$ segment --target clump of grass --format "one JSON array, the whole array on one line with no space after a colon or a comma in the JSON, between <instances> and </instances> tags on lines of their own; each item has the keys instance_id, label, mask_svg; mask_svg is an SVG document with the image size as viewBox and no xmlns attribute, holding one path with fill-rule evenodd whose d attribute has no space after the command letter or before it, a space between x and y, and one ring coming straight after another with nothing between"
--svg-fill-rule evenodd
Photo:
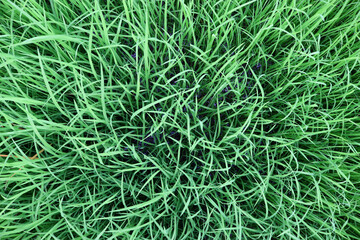
<instances>
[{"instance_id":1,"label":"clump of grass","mask_svg":"<svg viewBox=\"0 0 360 240\"><path fill-rule=\"evenodd\" d=\"M267 1L263 0L241 1L66 1L2 0L0 7L0 168L0 239L358 239L360 235L360 117L359 57L360 53L360 3L356 1Z\"/></svg>"}]
</instances>

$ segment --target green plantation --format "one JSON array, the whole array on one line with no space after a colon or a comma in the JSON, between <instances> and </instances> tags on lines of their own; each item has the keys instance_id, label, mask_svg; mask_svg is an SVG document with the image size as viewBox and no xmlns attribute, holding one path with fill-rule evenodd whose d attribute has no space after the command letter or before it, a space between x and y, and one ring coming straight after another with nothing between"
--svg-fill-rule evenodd
<instances>
[{"instance_id":1,"label":"green plantation","mask_svg":"<svg viewBox=\"0 0 360 240\"><path fill-rule=\"evenodd\" d=\"M89 0L0 0L0 239L22 240L31 239L86 239L91 240L132 239L180 240L273 239L360 239L360 2L356 0L335 1L285 0L147 0L117 0L111 1Z\"/></svg>"}]
</instances>

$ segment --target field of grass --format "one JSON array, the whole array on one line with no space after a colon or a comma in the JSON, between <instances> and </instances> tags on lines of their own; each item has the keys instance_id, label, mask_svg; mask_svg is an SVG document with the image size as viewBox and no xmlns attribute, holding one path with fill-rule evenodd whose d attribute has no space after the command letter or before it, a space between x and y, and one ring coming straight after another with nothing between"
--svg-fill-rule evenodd
<instances>
[{"instance_id":1,"label":"field of grass","mask_svg":"<svg viewBox=\"0 0 360 240\"><path fill-rule=\"evenodd\" d=\"M0 239L106 239L185 239L360 239L360 1L356 0L206 0L122 0L112 1L90 0L0 0Z\"/></svg>"}]
</instances>

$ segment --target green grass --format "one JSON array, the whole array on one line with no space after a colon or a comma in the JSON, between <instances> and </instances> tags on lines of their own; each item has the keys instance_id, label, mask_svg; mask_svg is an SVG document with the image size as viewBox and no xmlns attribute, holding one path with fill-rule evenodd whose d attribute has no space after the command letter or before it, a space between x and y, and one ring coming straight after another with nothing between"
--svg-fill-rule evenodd
<instances>
[{"instance_id":1,"label":"green grass","mask_svg":"<svg viewBox=\"0 0 360 240\"><path fill-rule=\"evenodd\" d=\"M59 0L0 0L0 156L0 239L234 239L360 239L360 2L356 0L335 1L285 0L224 0L220 1L156 0L91 1Z\"/></svg>"}]
</instances>

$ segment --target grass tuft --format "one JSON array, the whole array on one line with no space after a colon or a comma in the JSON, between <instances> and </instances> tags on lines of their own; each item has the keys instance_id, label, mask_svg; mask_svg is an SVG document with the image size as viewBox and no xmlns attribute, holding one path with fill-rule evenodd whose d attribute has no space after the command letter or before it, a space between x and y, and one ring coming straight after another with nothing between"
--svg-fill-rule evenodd
<instances>
[{"instance_id":1,"label":"grass tuft","mask_svg":"<svg viewBox=\"0 0 360 240\"><path fill-rule=\"evenodd\" d=\"M272 0L174 1L125 1L0 0L0 239L287 239L360 239L360 81L360 2L355 0L299 1Z\"/></svg>"}]
</instances>

